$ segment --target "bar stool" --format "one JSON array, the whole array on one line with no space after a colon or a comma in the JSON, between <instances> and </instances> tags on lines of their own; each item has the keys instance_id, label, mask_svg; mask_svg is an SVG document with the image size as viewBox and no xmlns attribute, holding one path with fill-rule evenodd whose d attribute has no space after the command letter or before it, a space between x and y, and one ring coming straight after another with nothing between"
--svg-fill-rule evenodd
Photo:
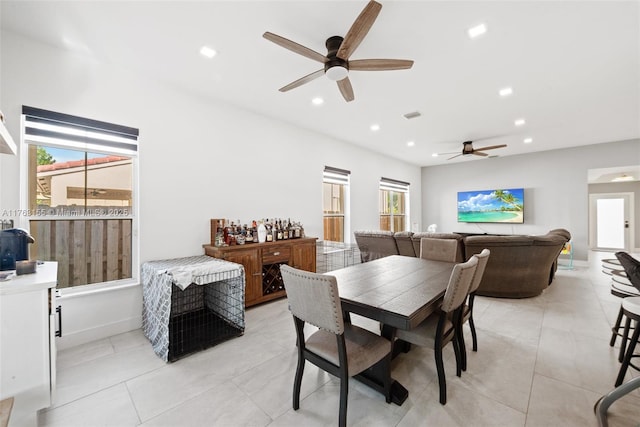
<instances>
[{"instance_id":1,"label":"bar stool","mask_svg":"<svg viewBox=\"0 0 640 427\"><path fill-rule=\"evenodd\" d=\"M602 272L608 275L611 275L613 270L621 270L623 269L618 259L613 258L611 259L602 259Z\"/></svg>"},{"instance_id":2,"label":"bar stool","mask_svg":"<svg viewBox=\"0 0 640 427\"><path fill-rule=\"evenodd\" d=\"M618 263L618 269L610 268L616 265L613 263L608 263L607 267L603 261L603 272L611 276L611 284L610 291L612 295L622 298L640 296L640 291L634 286L632 284L619 262ZM610 341L610 346L613 347L618 336L623 336L620 332L622 328L623 311L621 306L614 326L612 328L612 335ZM621 363L624 356L624 350L622 348L618 358Z\"/></svg>"},{"instance_id":3,"label":"bar stool","mask_svg":"<svg viewBox=\"0 0 640 427\"><path fill-rule=\"evenodd\" d=\"M634 351L640 337L640 297L628 297L623 299L621 309L624 317L626 316L625 326L622 338L621 351L624 355L615 385L616 387L621 385L624 379L627 369L630 366L639 371L640 367L631 363L632 357L640 357L640 354L634 356ZM635 322L635 327L633 330L633 334L629 340L630 325L632 320Z\"/></svg>"}]
</instances>

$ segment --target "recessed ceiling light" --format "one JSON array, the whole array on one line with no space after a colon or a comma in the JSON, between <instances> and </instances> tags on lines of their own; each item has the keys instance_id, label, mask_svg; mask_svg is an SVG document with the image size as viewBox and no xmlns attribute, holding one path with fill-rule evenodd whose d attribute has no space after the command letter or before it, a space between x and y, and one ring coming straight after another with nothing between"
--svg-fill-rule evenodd
<instances>
[{"instance_id":1,"label":"recessed ceiling light","mask_svg":"<svg viewBox=\"0 0 640 427\"><path fill-rule=\"evenodd\" d=\"M434 153L433 152L432 157L438 157L438 153Z\"/></svg>"},{"instance_id":2,"label":"recessed ceiling light","mask_svg":"<svg viewBox=\"0 0 640 427\"><path fill-rule=\"evenodd\" d=\"M208 58L212 58L218 53L214 49L207 46L203 46L202 48L201 46L200 52L202 55Z\"/></svg>"},{"instance_id":3,"label":"recessed ceiling light","mask_svg":"<svg viewBox=\"0 0 640 427\"><path fill-rule=\"evenodd\" d=\"M469 37L473 39L487 32L487 26L484 24L480 24L470 28L467 30Z\"/></svg>"},{"instance_id":4,"label":"recessed ceiling light","mask_svg":"<svg viewBox=\"0 0 640 427\"><path fill-rule=\"evenodd\" d=\"M412 147L416 144L415 143L414 141L408 141L407 144L407 146Z\"/></svg>"},{"instance_id":5,"label":"recessed ceiling light","mask_svg":"<svg viewBox=\"0 0 640 427\"><path fill-rule=\"evenodd\" d=\"M371 131L375 131L373 132L380 130L380 125L376 124L372 124L370 127Z\"/></svg>"},{"instance_id":6,"label":"recessed ceiling light","mask_svg":"<svg viewBox=\"0 0 640 427\"><path fill-rule=\"evenodd\" d=\"M512 95L513 91L511 87L506 87L499 90L499 95L502 97L506 97Z\"/></svg>"},{"instance_id":7,"label":"recessed ceiling light","mask_svg":"<svg viewBox=\"0 0 640 427\"><path fill-rule=\"evenodd\" d=\"M521 126L525 124L525 119L518 119L514 121L515 126Z\"/></svg>"},{"instance_id":8,"label":"recessed ceiling light","mask_svg":"<svg viewBox=\"0 0 640 427\"><path fill-rule=\"evenodd\" d=\"M533 141L533 139L529 137L527 138L526 138L522 141L526 144L532 143Z\"/></svg>"},{"instance_id":9,"label":"recessed ceiling light","mask_svg":"<svg viewBox=\"0 0 640 427\"><path fill-rule=\"evenodd\" d=\"M322 105L324 102L323 98L319 97L316 97L312 99L312 103L315 105Z\"/></svg>"}]
</instances>

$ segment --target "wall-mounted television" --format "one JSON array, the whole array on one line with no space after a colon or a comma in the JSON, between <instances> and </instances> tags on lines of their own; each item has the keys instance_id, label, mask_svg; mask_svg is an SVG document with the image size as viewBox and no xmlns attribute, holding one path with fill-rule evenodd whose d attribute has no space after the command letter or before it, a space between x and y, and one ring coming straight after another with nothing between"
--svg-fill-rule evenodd
<instances>
[{"instance_id":1,"label":"wall-mounted television","mask_svg":"<svg viewBox=\"0 0 640 427\"><path fill-rule=\"evenodd\" d=\"M502 189L458 192L457 199L457 208L458 222L477 223L524 223L524 188L513 188L511 189Z\"/></svg>"}]
</instances>

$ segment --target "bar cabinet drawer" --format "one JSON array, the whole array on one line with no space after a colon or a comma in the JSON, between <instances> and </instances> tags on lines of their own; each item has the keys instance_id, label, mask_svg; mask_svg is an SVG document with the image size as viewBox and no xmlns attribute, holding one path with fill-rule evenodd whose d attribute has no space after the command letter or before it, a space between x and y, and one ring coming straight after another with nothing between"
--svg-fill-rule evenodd
<instances>
[{"instance_id":1,"label":"bar cabinet drawer","mask_svg":"<svg viewBox=\"0 0 640 427\"><path fill-rule=\"evenodd\" d=\"M291 252L289 247L273 247L271 248L266 248L262 250L262 264L272 264L278 262L289 262Z\"/></svg>"}]
</instances>

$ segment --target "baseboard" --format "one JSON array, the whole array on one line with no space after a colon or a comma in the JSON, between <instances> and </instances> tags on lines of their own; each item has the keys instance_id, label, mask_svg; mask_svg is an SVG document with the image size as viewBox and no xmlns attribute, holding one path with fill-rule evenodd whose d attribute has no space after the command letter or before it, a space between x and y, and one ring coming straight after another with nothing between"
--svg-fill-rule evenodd
<instances>
[{"instance_id":1,"label":"baseboard","mask_svg":"<svg viewBox=\"0 0 640 427\"><path fill-rule=\"evenodd\" d=\"M138 329L142 327L142 315L120 320L119 321L67 334L66 333L61 337L56 338L56 346L58 350L61 350L101 339L107 338L116 335Z\"/></svg>"}]
</instances>

